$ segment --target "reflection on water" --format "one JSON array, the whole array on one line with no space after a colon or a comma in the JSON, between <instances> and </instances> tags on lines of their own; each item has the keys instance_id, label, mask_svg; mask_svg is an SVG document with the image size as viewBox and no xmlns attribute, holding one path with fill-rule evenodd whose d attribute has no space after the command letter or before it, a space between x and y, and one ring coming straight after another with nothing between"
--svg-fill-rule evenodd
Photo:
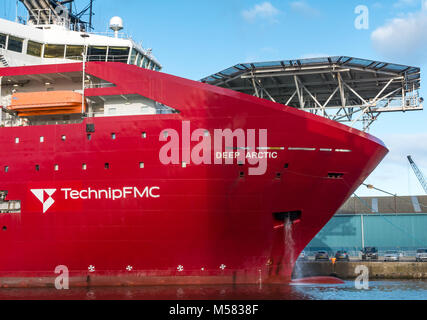
<instances>
[{"instance_id":1,"label":"reflection on water","mask_svg":"<svg viewBox=\"0 0 427 320\"><path fill-rule=\"evenodd\" d=\"M401 281L369 281L369 290L360 290L355 288L353 281L347 281L342 285L329 285L311 286L295 286L295 290L301 294L306 294L310 299L319 300L427 300L427 281L419 280L403 280Z\"/></svg>"},{"instance_id":2,"label":"reflection on water","mask_svg":"<svg viewBox=\"0 0 427 320\"><path fill-rule=\"evenodd\" d=\"M169 286L135 287L87 288L73 288L59 291L53 288L39 289L0 289L0 300L36 299L57 300L178 300L266 300L347 300L427 300L427 281L420 281L411 280L407 281L370 281L368 290L361 290L355 289L353 280L340 285L265 285L261 287L256 285L242 285L234 286L230 285L194 286Z\"/></svg>"}]
</instances>

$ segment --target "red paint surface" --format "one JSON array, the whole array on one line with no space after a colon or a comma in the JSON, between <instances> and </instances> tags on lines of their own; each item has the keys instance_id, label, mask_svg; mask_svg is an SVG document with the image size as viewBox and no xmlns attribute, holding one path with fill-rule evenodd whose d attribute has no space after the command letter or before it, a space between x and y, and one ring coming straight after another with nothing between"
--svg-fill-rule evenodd
<instances>
[{"instance_id":1,"label":"red paint surface","mask_svg":"<svg viewBox=\"0 0 427 320\"><path fill-rule=\"evenodd\" d=\"M342 204L388 153L381 141L367 134L335 122L275 103L229 90L119 63L93 63L87 64L87 73L116 84L113 88L87 89L86 96L125 94L139 94L179 110L180 114L173 114L88 118L81 124L0 128L0 144L3 150L0 160L0 190L8 190L7 200L21 200L21 214L0 214L0 228L6 225L7 231L0 231L0 276L24 278L39 276L53 277L56 265L67 265L72 276L88 275L88 265L94 265L96 270L90 276L124 277L130 275L141 278L172 277L182 279L191 275L205 279L212 277L227 282L289 281L294 261L299 253L329 220ZM268 146L282 146L287 149L278 152L278 159L268 159L267 173L259 176L248 176L248 166L230 165L162 165L159 159L159 151L165 142L159 142L160 131L169 128L181 131L182 121L190 121L192 130L203 128L211 132L215 129L268 129ZM160 198L138 199L65 201L58 190L53 196L55 202L44 215L40 202L29 189L70 188L117 188L148 186L160 186ZM274 221L272 212L302 210L300 221L293 226L294 249L292 256L286 248L283 228L273 228L283 222ZM1 76L81 71L81 64L8 68L0 69ZM86 123L95 123L95 130L90 141L86 137ZM322 152L318 148L351 149L352 153ZM317 151L288 151L288 147L314 147ZM343 172L343 179L328 179L327 172ZM125 271L128 264L133 267L131 272ZM177 269L179 264L185 267L181 273ZM15 145L15 137L20 137L20 143ZM140 136L143 131L148 135L145 139ZM111 133L116 133L116 140L111 139ZM139 168L139 162L144 162L144 169ZM40 165L40 172L35 170L35 164ZM4 165L9 167L7 174L3 169ZM40 136L44 136L44 143L40 143ZM88 170L81 170L84 162ZM57 163L60 171L53 171ZM110 169L103 168L108 161ZM242 170L245 174L244 178L239 177Z\"/></svg>"}]
</instances>

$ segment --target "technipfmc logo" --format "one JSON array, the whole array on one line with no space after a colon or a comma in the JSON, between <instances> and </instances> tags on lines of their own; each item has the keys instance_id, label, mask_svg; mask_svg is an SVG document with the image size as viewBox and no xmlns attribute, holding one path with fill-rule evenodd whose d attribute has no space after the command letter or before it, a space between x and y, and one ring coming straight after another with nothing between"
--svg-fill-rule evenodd
<instances>
[{"instance_id":1,"label":"technipfmc logo","mask_svg":"<svg viewBox=\"0 0 427 320\"><path fill-rule=\"evenodd\" d=\"M44 213L53 205L55 201L52 197L52 196L56 191L58 189L31 189L31 191L43 205L43 213Z\"/></svg>"}]
</instances>

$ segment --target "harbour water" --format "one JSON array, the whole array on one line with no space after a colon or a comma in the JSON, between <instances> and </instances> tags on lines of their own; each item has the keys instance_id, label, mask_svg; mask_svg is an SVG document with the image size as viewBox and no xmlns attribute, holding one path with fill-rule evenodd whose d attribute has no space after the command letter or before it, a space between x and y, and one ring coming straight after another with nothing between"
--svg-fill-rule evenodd
<instances>
[{"instance_id":1,"label":"harbour water","mask_svg":"<svg viewBox=\"0 0 427 320\"><path fill-rule=\"evenodd\" d=\"M343 284L335 285L252 285L224 286L220 285L210 286L155 286L151 287L71 288L67 290L57 290L53 288L33 289L0 289L0 300L427 300L427 280L409 280L385 281L369 281L369 289L356 289L354 281L347 281Z\"/></svg>"}]
</instances>

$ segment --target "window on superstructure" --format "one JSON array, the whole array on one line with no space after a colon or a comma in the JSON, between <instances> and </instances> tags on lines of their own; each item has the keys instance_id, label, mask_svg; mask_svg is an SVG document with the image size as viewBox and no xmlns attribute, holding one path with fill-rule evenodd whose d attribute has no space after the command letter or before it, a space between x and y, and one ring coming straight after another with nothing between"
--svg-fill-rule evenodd
<instances>
[{"instance_id":1,"label":"window on superstructure","mask_svg":"<svg viewBox=\"0 0 427 320\"><path fill-rule=\"evenodd\" d=\"M27 44L27 54L30 55L37 57L41 57L42 51L42 44L40 43L34 42L29 40Z\"/></svg>"},{"instance_id":2,"label":"window on superstructure","mask_svg":"<svg viewBox=\"0 0 427 320\"><path fill-rule=\"evenodd\" d=\"M130 49L129 47L109 47L108 57L108 61L113 62L120 62L127 63Z\"/></svg>"},{"instance_id":3,"label":"window on superstructure","mask_svg":"<svg viewBox=\"0 0 427 320\"><path fill-rule=\"evenodd\" d=\"M23 39L17 37L9 36L8 46L8 50L16 52L22 53L23 45Z\"/></svg>"},{"instance_id":4,"label":"window on superstructure","mask_svg":"<svg viewBox=\"0 0 427 320\"><path fill-rule=\"evenodd\" d=\"M139 65L140 67L145 68L145 61L147 60L146 56L142 55L142 57L141 61Z\"/></svg>"},{"instance_id":5,"label":"window on superstructure","mask_svg":"<svg viewBox=\"0 0 427 320\"><path fill-rule=\"evenodd\" d=\"M137 66L141 66L141 63L143 56L140 52L138 55L138 57L136 63Z\"/></svg>"},{"instance_id":6,"label":"window on superstructure","mask_svg":"<svg viewBox=\"0 0 427 320\"><path fill-rule=\"evenodd\" d=\"M106 60L107 52L107 47L101 46L90 46L89 45L87 54L88 58L88 61L104 61Z\"/></svg>"},{"instance_id":7,"label":"window on superstructure","mask_svg":"<svg viewBox=\"0 0 427 320\"><path fill-rule=\"evenodd\" d=\"M144 60L143 64L143 68L147 68L147 70L149 66L151 61L146 57Z\"/></svg>"},{"instance_id":8,"label":"window on superstructure","mask_svg":"<svg viewBox=\"0 0 427 320\"><path fill-rule=\"evenodd\" d=\"M44 54L44 58L64 58L65 46L66 45L58 45L50 44L46 44L45 47Z\"/></svg>"},{"instance_id":9,"label":"window on superstructure","mask_svg":"<svg viewBox=\"0 0 427 320\"><path fill-rule=\"evenodd\" d=\"M7 36L8 35L2 34L0 32L0 47L5 48L6 48Z\"/></svg>"},{"instance_id":10,"label":"window on superstructure","mask_svg":"<svg viewBox=\"0 0 427 320\"><path fill-rule=\"evenodd\" d=\"M82 60L82 54L84 50L84 48L83 46L73 45L67 45L66 50L66 57L67 59L78 60Z\"/></svg>"},{"instance_id":11,"label":"window on superstructure","mask_svg":"<svg viewBox=\"0 0 427 320\"><path fill-rule=\"evenodd\" d=\"M130 60L130 64L133 64L131 65L135 64L135 63L137 60L138 55L138 51L136 49L132 49L131 59Z\"/></svg>"}]
</instances>

